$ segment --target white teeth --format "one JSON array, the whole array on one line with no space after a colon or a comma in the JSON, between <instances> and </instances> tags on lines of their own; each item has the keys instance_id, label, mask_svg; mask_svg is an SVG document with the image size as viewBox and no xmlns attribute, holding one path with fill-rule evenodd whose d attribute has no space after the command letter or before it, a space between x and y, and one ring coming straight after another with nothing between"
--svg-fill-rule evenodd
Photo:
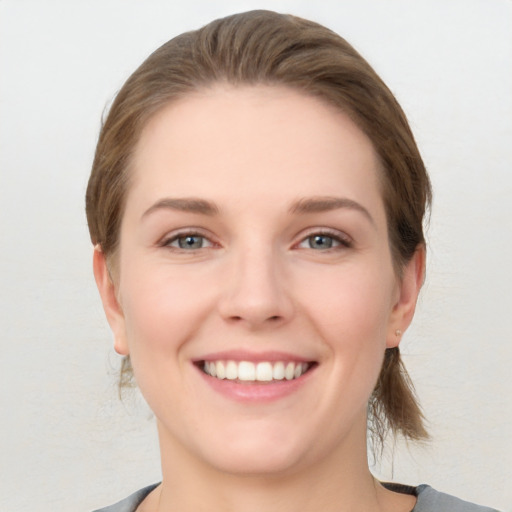
<instances>
[{"instance_id":1,"label":"white teeth","mask_svg":"<svg viewBox=\"0 0 512 512\"><path fill-rule=\"evenodd\" d=\"M271 381L273 377L272 365L268 362L261 362L257 364L256 369L256 380L261 381Z\"/></svg>"},{"instance_id":2,"label":"white teeth","mask_svg":"<svg viewBox=\"0 0 512 512\"><path fill-rule=\"evenodd\" d=\"M278 362L273 365L272 374L273 379L278 380L283 380L285 376L285 367L283 362Z\"/></svg>"},{"instance_id":3,"label":"white teeth","mask_svg":"<svg viewBox=\"0 0 512 512\"><path fill-rule=\"evenodd\" d=\"M238 364L238 379L244 381L252 381L256 380L256 369L254 363L250 362L243 361Z\"/></svg>"},{"instance_id":4,"label":"white teeth","mask_svg":"<svg viewBox=\"0 0 512 512\"><path fill-rule=\"evenodd\" d=\"M237 364L233 361L228 361L226 367L226 379L231 380L236 380L238 377L238 368Z\"/></svg>"},{"instance_id":5,"label":"white teeth","mask_svg":"<svg viewBox=\"0 0 512 512\"><path fill-rule=\"evenodd\" d=\"M249 382L269 382L273 380L292 380L298 378L306 372L309 367L309 363L279 362L260 362L256 364L248 361L243 361L237 362L230 360L228 361L205 361L203 365L203 371L209 375L220 379L237 380Z\"/></svg>"},{"instance_id":6,"label":"white teeth","mask_svg":"<svg viewBox=\"0 0 512 512\"><path fill-rule=\"evenodd\" d=\"M220 361L216 363L214 362L209 363L216 368L216 375L212 375L214 374L208 372L211 376L215 376L220 379L225 379L226 377L226 371L224 363Z\"/></svg>"},{"instance_id":7,"label":"white teeth","mask_svg":"<svg viewBox=\"0 0 512 512\"><path fill-rule=\"evenodd\" d=\"M285 369L285 376L286 380L291 380L294 378L295 372L295 364L293 363L288 363Z\"/></svg>"}]
</instances>

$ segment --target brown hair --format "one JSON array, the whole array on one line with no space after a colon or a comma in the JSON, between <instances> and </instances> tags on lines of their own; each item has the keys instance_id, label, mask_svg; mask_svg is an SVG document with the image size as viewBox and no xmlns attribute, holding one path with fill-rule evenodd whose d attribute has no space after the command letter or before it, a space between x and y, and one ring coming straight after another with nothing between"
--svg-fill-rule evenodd
<instances>
[{"instance_id":1,"label":"brown hair","mask_svg":"<svg viewBox=\"0 0 512 512\"><path fill-rule=\"evenodd\" d=\"M381 161L383 198L387 215L390 245L397 275L424 241L422 221L431 199L430 182L404 113L391 92L370 66L343 38L319 24L292 16L266 11L251 11L216 20L196 31L184 33L161 46L131 75L117 95L101 130L86 196L87 219L93 244L99 243L109 262L115 259L126 193L129 186L131 157L142 130L149 119L166 104L186 94L217 82L227 82L234 85L266 84L284 85L320 98L348 114L373 143ZM416 440L428 438L411 383L397 349L387 349L379 378L369 402L369 429L375 439L382 441L388 431ZM131 363L126 359L122 367L128 369Z\"/></svg>"}]
</instances>

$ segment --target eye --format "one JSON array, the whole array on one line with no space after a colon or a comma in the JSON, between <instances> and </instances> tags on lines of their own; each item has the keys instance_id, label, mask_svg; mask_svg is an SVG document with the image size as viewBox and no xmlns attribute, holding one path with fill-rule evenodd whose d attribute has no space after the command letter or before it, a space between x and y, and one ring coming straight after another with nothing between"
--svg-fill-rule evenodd
<instances>
[{"instance_id":1,"label":"eye","mask_svg":"<svg viewBox=\"0 0 512 512\"><path fill-rule=\"evenodd\" d=\"M333 249L340 247L351 247L351 241L347 237L343 237L341 234L323 233L313 233L300 242L298 246L300 248L311 249L319 251Z\"/></svg>"},{"instance_id":2,"label":"eye","mask_svg":"<svg viewBox=\"0 0 512 512\"><path fill-rule=\"evenodd\" d=\"M318 250L329 249L334 246L339 245L339 242L332 237L327 235L320 234L316 234L308 237L301 245L302 246L305 244L307 248L315 249Z\"/></svg>"},{"instance_id":3,"label":"eye","mask_svg":"<svg viewBox=\"0 0 512 512\"><path fill-rule=\"evenodd\" d=\"M180 250L191 251L211 247L214 245L209 239L202 235L197 233L181 233L163 241L162 246Z\"/></svg>"}]
</instances>

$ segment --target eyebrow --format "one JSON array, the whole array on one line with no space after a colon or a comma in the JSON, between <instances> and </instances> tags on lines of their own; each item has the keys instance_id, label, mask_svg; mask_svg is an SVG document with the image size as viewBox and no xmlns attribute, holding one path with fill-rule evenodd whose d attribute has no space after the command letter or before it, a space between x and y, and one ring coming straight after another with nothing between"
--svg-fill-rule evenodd
<instances>
[{"instance_id":1,"label":"eyebrow","mask_svg":"<svg viewBox=\"0 0 512 512\"><path fill-rule=\"evenodd\" d=\"M360 212L375 226L375 221L367 209L359 203L353 200L348 198L325 196L317 196L319 197L303 198L298 200L293 203L290 208L290 213L318 213L345 208L355 210Z\"/></svg>"},{"instance_id":2,"label":"eyebrow","mask_svg":"<svg viewBox=\"0 0 512 512\"><path fill-rule=\"evenodd\" d=\"M373 225L375 222L368 210L359 203L351 199L345 198L326 196L317 196L319 197L302 198L294 202L289 209L289 213L296 214L318 213L345 208L355 210L361 212ZM219 208L213 202L198 198L164 198L159 200L144 212L142 216L144 218L155 211L168 209L211 216L219 214Z\"/></svg>"},{"instance_id":3,"label":"eyebrow","mask_svg":"<svg viewBox=\"0 0 512 512\"><path fill-rule=\"evenodd\" d=\"M143 218L156 211L169 209L172 210L194 213L210 216L216 215L219 211L217 206L213 203L204 199L194 198L164 198L159 200L144 212L142 216Z\"/></svg>"}]
</instances>

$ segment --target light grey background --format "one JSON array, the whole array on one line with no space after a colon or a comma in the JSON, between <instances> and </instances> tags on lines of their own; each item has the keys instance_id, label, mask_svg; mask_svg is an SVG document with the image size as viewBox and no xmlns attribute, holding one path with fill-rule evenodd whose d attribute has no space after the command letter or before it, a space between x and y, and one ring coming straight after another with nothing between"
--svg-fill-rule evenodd
<instances>
[{"instance_id":1,"label":"light grey background","mask_svg":"<svg viewBox=\"0 0 512 512\"><path fill-rule=\"evenodd\" d=\"M392 465L389 452L375 469L378 476L414 484L424 482L467 499L512 511L512 406L511 402L512 316L512 6L511 0L218 1L93 0L0 0L0 270L1 276L0 333L0 510L7 512L72 510L85 511L111 502L159 478L158 446L150 413L138 399L118 402L114 378L118 363L91 275L91 250L85 220L83 198L102 111L131 71L155 48L174 35L223 15L260 6L310 17L338 31L360 50L393 90L406 111L431 174L436 196L428 237L430 244L428 276L414 325L405 335L403 351L430 424L434 442L424 448L397 447Z\"/></svg>"}]
</instances>

